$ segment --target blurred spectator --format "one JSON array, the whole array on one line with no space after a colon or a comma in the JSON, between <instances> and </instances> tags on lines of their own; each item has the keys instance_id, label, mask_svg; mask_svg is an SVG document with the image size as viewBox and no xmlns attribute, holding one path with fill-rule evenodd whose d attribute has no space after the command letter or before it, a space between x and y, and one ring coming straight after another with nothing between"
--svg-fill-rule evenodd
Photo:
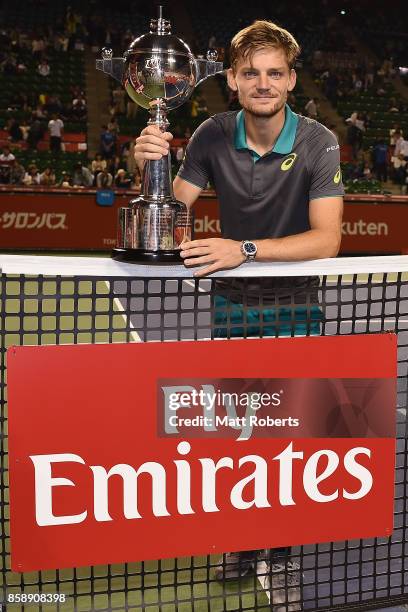
<instances>
[{"instance_id":1,"label":"blurred spectator","mask_svg":"<svg viewBox=\"0 0 408 612\"><path fill-rule=\"evenodd\" d=\"M142 178L139 170L136 164L135 172L131 174L132 173L128 173L133 177L133 188L139 190L141 189L141 178Z\"/></svg>"},{"instance_id":2,"label":"blurred spectator","mask_svg":"<svg viewBox=\"0 0 408 612\"><path fill-rule=\"evenodd\" d=\"M369 180L373 178L372 170L368 162L366 161L363 166L362 171L362 177Z\"/></svg>"},{"instance_id":3,"label":"blurred spectator","mask_svg":"<svg viewBox=\"0 0 408 612\"><path fill-rule=\"evenodd\" d=\"M81 23L81 18L79 14L73 10L71 6L68 6L67 8L65 20L65 25L67 33L70 38L75 34L77 30L77 26Z\"/></svg>"},{"instance_id":4,"label":"blurred spectator","mask_svg":"<svg viewBox=\"0 0 408 612\"><path fill-rule=\"evenodd\" d=\"M107 162L103 159L101 154L97 153L91 163L91 169L92 173L96 176L99 172L104 170L107 166Z\"/></svg>"},{"instance_id":5,"label":"blurred spectator","mask_svg":"<svg viewBox=\"0 0 408 612\"><path fill-rule=\"evenodd\" d=\"M373 87L374 82L375 70L375 66L373 62L369 62L366 67L366 70L364 78L364 87L365 91Z\"/></svg>"},{"instance_id":6,"label":"blurred spectator","mask_svg":"<svg viewBox=\"0 0 408 612\"><path fill-rule=\"evenodd\" d=\"M72 181L70 176L68 172L64 171L63 171L61 175L61 178L57 185L57 187L66 188L68 188L72 186Z\"/></svg>"},{"instance_id":7,"label":"blurred spectator","mask_svg":"<svg viewBox=\"0 0 408 612\"><path fill-rule=\"evenodd\" d=\"M391 146L395 146L398 140L403 136L403 132L398 124L394 124L394 127L389 131L390 135L390 144Z\"/></svg>"},{"instance_id":8,"label":"blurred spectator","mask_svg":"<svg viewBox=\"0 0 408 612\"><path fill-rule=\"evenodd\" d=\"M132 182L130 178L126 176L128 175L124 169L119 169L116 174L115 177L114 182L114 186L117 188L130 189Z\"/></svg>"},{"instance_id":9,"label":"blurred spectator","mask_svg":"<svg viewBox=\"0 0 408 612\"><path fill-rule=\"evenodd\" d=\"M36 149L39 141L42 139L44 134L46 130L45 124L38 119L34 119L30 126L27 138L27 142L30 149Z\"/></svg>"},{"instance_id":10,"label":"blurred spectator","mask_svg":"<svg viewBox=\"0 0 408 612\"><path fill-rule=\"evenodd\" d=\"M352 82L353 88L355 93L358 94L361 92L363 85L363 83L360 77L357 73L353 73L352 76Z\"/></svg>"},{"instance_id":11,"label":"blurred spectator","mask_svg":"<svg viewBox=\"0 0 408 612\"><path fill-rule=\"evenodd\" d=\"M178 146L180 147L177 147L175 155L176 163L177 161L180 165L183 160L184 156L184 149L182 146Z\"/></svg>"},{"instance_id":12,"label":"blurred spectator","mask_svg":"<svg viewBox=\"0 0 408 612\"><path fill-rule=\"evenodd\" d=\"M358 129L362 132L364 132L365 128L365 122L362 114L361 113L357 113L357 116L355 120L355 124Z\"/></svg>"},{"instance_id":13,"label":"blurred spectator","mask_svg":"<svg viewBox=\"0 0 408 612\"><path fill-rule=\"evenodd\" d=\"M15 56L10 54L2 63L1 66L4 74L8 76L11 76L17 74L17 64Z\"/></svg>"},{"instance_id":14,"label":"blurred spectator","mask_svg":"<svg viewBox=\"0 0 408 612\"><path fill-rule=\"evenodd\" d=\"M74 86L71 86L70 90L71 92L72 99L78 98L81 97L85 97L85 93L78 84Z\"/></svg>"},{"instance_id":15,"label":"blurred spectator","mask_svg":"<svg viewBox=\"0 0 408 612\"><path fill-rule=\"evenodd\" d=\"M64 33L60 36L60 40L61 50L62 52L66 52L68 51L69 43L69 38L66 33Z\"/></svg>"},{"instance_id":16,"label":"blurred spectator","mask_svg":"<svg viewBox=\"0 0 408 612\"><path fill-rule=\"evenodd\" d=\"M44 52L46 48L45 41L43 37L35 37L32 41L31 46L33 55L36 60L39 60Z\"/></svg>"},{"instance_id":17,"label":"blurred spectator","mask_svg":"<svg viewBox=\"0 0 408 612\"><path fill-rule=\"evenodd\" d=\"M44 77L48 77L50 74L50 67L46 59L43 59L39 64L37 70L38 74L39 74Z\"/></svg>"},{"instance_id":18,"label":"blurred spectator","mask_svg":"<svg viewBox=\"0 0 408 612\"><path fill-rule=\"evenodd\" d=\"M82 36L77 36L74 41L74 43L73 47L74 51L79 51L81 52L85 50L85 46L84 41Z\"/></svg>"},{"instance_id":19,"label":"blurred spectator","mask_svg":"<svg viewBox=\"0 0 408 612\"><path fill-rule=\"evenodd\" d=\"M373 152L373 156L374 170L377 180L386 182L388 178L388 146L383 140L379 140L374 147Z\"/></svg>"},{"instance_id":20,"label":"blurred spectator","mask_svg":"<svg viewBox=\"0 0 408 612\"><path fill-rule=\"evenodd\" d=\"M61 114L63 110L63 106L61 101L58 95L53 94L48 97L46 102L43 108L45 112L49 114L50 115L57 114L57 115Z\"/></svg>"},{"instance_id":21,"label":"blurred spectator","mask_svg":"<svg viewBox=\"0 0 408 612\"><path fill-rule=\"evenodd\" d=\"M112 97L114 109L115 109L115 113L121 114L125 114L125 99L126 93L122 86L115 88L112 92ZM127 48L125 45L123 48Z\"/></svg>"},{"instance_id":22,"label":"blurred spectator","mask_svg":"<svg viewBox=\"0 0 408 612\"><path fill-rule=\"evenodd\" d=\"M115 153L116 141L115 135L111 132L107 126L103 126L102 129L103 130L100 137L100 150L101 154L104 159L111 159Z\"/></svg>"},{"instance_id":23,"label":"blurred spectator","mask_svg":"<svg viewBox=\"0 0 408 612\"><path fill-rule=\"evenodd\" d=\"M358 119L358 113L354 112L345 122L348 123L347 134L347 144L351 145L352 153L352 159L356 160L358 156L358 153L362 147L363 139L363 132L361 128L361 120Z\"/></svg>"},{"instance_id":24,"label":"blurred spectator","mask_svg":"<svg viewBox=\"0 0 408 612\"><path fill-rule=\"evenodd\" d=\"M36 108L32 113L33 118L41 120L47 118L47 115L42 104L38 104Z\"/></svg>"},{"instance_id":25,"label":"blurred spectator","mask_svg":"<svg viewBox=\"0 0 408 612\"><path fill-rule=\"evenodd\" d=\"M51 167L47 167L40 175L40 184L46 186L51 186L55 185L55 183L56 179L55 174Z\"/></svg>"},{"instance_id":26,"label":"blurred spectator","mask_svg":"<svg viewBox=\"0 0 408 612\"><path fill-rule=\"evenodd\" d=\"M25 175L25 169L23 165L18 162L18 160L15 160L13 164L11 165L10 170L10 184L19 185L23 184L23 179Z\"/></svg>"},{"instance_id":27,"label":"blurred spectator","mask_svg":"<svg viewBox=\"0 0 408 612\"><path fill-rule=\"evenodd\" d=\"M88 188L92 186L94 181L94 176L90 170L85 166L83 166L81 162L77 162L75 165L73 174L72 179L72 183L74 187L86 187Z\"/></svg>"},{"instance_id":28,"label":"blurred spectator","mask_svg":"<svg viewBox=\"0 0 408 612\"><path fill-rule=\"evenodd\" d=\"M389 101L390 107L388 111L389 112L397 113L400 112L396 99L393 96Z\"/></svg>"},{"instance_id":29,"label":"blurred spectator","mask_svg":"<svg viewBox=\"0 0 408 612\"><path fill-rule=\"evenodd\" d=\"M11 167L15 161L15 156L11 152L10 148L6 145L0 155L0 183L7 184L10 182L10 175Z\"/></svg>"},{"instance_id":30,"label":"blurred spectator","mask_svg":"<svg viewBox=\"0 0 408 612\"><path fill-rule=\"evenodd\" d=\"M401 155L406 159L408 159L408 140L405 140L402 136L397 140L394 151L394 155L397 156Z\"/></svg>"},{"instance_id":31,"label":"blurred spectator","mask_svg":"<svg viewBox=\"0 0 408 612\"><path fill-rule=\"evenodd\" d=\"M115 116L112 116L108 124L108 130L114 135L115 141L118 135L120 131L119 125Z\"/></svg>"},{"instance_id":32,"label":"blurred spectator","mask_svg":"<svg viewBox=\"0 0 408 612\"><path fill-rule=\"evenodd\" d=\"M72 101L72 114L79 120L83 119L86 115L87 112L86 101L82 94L80 95Z\"/></svg>"},{"instance_id":33,"label":"blurred spectator","mask_svg":"<svg viewBox=\"0 0 408 612\"><path fill-rule=\"evenodd\" d=\"M123 145L121 153L122 153L122 158L125 164L125 166L129 175L134 175L136 171L137 166L134 157L134 145L133 141L128 141Z\"/></svg>"},{"instance_id":34,"label":"blurred spectator","mask_svg":"<svg viewBox=\"0 0 408 612\"><path fill-rule=\"evenodd\" d=\"M314 97L309 100L305 106L305 110L306 116L312 118L312 119L316 119L318 118L319 100L317 97Z\"/></svg>"},{"instance_id":35,"label":"blurred spectator","mask_svg":"<svg viewBox=\"0 0 408 612\"><path fill-rule=\"evenodd\" d=\"M401 154L397 156L393 155L391 159L392 167L392 178L395 183L402 186L405 182L405 178L407 162Z\"/></svg>"},{"instance_id":36,"label":"blurred spectator","mask_svg":"<svg viewBox=\"0 0 408 612\"><path fill-rule=\"evenodd\" d=\"M22 139L25 141L27 141L29 132L30 131L30 127L26 120L22 120L19 126L20 129L22 134Z\"/></svg>"},{"instance_id":37,"label":"blurred spectator","mask_svg":"<svg viewBox=\"0 0 408 612\"><path fill-rule=\"evenodd\" d=\"M113 178L111 174L106 170L108 169L104 169L104 170L98 173L96 180L96 185L98 189L104 189L109 188L111 187L113 182Z\"/></svg>"},{"instance_id":38,"label":"blurred spectator","mask_svg":"<svg viewBox=\"0 0 408 612\"><path fill-rule=\"evenodd\" d=\"M23 184L26 186L32 186L39 185L40 183L40 174L36 165L34 164L30 164L23 178Z\"/></svg>"},{"instance_id":39,"label":"blurred spectator","mask_svg":"<svg viewBox=\"0 0 408 612\"><path fill-rule=\"evenodd\" d=\"M117 171L120 169L125 169L126 165L126 161L123 159L118 155L116 155L110 162L108 166L108 171L113 175L111 176L116 176Z\"/></svg>"},{"instance_id":40,"label":"blurred spectator","mask_svg":"<svg viewBox=\"0 0 408 612\"><path fill-rule=\"evenodd\" d=\"M10 119L10 122L7 128L10 135L10 138L12 142L19 142L17 141L23 140L23 133L19 125L18 121L14 118L15 119Z\"/></svg>"},{"instance_id":41,"label":"blurred spectator","mask_svg":"<svg viewBox=\"0 0 408 612\"><path fill-rule=\"evenodd\" d=\"M60 119L56 113L54 113L51 120L49 121L48 126L50 137L50 149L53 153L58 154L61 150L62 137L63 133L64 125L63 121Z\"/></svg>"}]
</instances>

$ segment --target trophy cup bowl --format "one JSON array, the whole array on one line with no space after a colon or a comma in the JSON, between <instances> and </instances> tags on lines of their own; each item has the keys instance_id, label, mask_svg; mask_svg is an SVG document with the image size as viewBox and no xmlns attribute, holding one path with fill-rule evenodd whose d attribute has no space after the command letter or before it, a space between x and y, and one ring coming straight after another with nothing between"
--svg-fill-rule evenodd
<instances>
[{"instance_id":1,"label":"trophy cup bowl","mask_svg":"<svg viewBox=\"0 0 408 612\"><path fill-rule=\"evenodd\" d=\"M130 98L141 107L149 110L150 118L147 125L156 125L163 133L168 127L167 112L179 107L188 100L198 83L223 69L222 63L216 61L216 55L209 51L208 60L195 58L186 43L172 34L169 21L162 18L162 10L159 6L159 19L151 21L150 32L135 39L121 58L113 58L111 49L102 50L102 59L96 61L96 67L121 82ZM120 208L116 247L111 256L118 260L153 263L174 262L181 263L180 244L193 238L193 215L186 205L174 198L171 173L171 159L169 154L158 160L146 160L143 171L141 195L130 201L128 206Z\"/></svg>"}]
</instances>

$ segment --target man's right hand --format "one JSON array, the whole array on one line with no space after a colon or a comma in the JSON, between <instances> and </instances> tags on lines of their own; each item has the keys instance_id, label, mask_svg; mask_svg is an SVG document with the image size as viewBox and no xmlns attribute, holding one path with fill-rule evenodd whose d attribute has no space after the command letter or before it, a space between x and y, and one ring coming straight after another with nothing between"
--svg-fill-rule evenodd
<instances>
[{"instance_id":1,"label":"man's right hand","mask_svg":"<svg viewBox=\"0 0 408 612\"><path fill-rule=\"evenodd\" d=\"M158 126L150 125L143 129L139 137L136 139L136 143L134 149L134 156L140 171L142 171L146 160L158 160L169 153L170 143L174 136L169 132L162 132Z\"/></svg>"}]
</instances>

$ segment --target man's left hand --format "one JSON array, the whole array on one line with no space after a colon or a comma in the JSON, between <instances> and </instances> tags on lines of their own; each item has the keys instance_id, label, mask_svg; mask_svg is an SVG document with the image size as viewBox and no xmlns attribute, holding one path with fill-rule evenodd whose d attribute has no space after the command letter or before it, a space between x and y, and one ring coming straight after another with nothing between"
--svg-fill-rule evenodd
<instances>
[{"instance_id":1,"label":"man's left hand","mask_svg":"<svg viewBox=\"0 0 408 612\"><path fill-rule=\"evenodd\" d=\"M208 264L210 265L194 273L194 277L201 277L219 270L235 268L242 264L246 259L241 250L241 242L232 240L220 238L210 238L181 243L181 256L186 267Z\"/></svg>"}]
</instances>

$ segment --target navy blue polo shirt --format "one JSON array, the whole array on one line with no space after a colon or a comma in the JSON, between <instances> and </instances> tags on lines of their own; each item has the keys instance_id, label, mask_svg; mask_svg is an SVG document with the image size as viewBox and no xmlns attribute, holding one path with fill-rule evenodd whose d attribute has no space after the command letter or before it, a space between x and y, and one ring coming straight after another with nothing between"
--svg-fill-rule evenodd
<instances>
[{"instance_id":1,"label":"navy blue polo shirt","mask_svg":"<svg viewBox=\"0 0 408 612\"><path fill-rule=\"evenodd\" d=\"M178 173L181 178L203 189L209 182L214 186L220 205L220 223L223 237L238 240L250 240L288 236L309 231L309 203L312 199L343 195L344 191L341 179L339 146L333 133L317 121L295 114L286 104L284 125L272 150L261 156L248 148L245 130L244 111L230 112L215 115L200 125L190 140L183 163Z\"/></svg>"},{"instance_id":2,"label":"navy blue polo shirt","mask_svg":"<svg viewBox=\"0 0 408 612\"><path fill-rule=\"evenodd\" d=\"M183 163L178 174L183 179L203 189L210 183L214 186L219 200L221 230L223 237L238 240L250 240L285 237L310 230L309 215L309 202L315 199L343 195L344 191L341 179L339 145L333 133L317 121L295 114L286 104L284 125L272 150L262 156L248 148L243 111L222 113L212 117L199 126L190 140ZM287 304L293 302L297 304L312 304L317 302L318 278L300 277L291 278L231 279L227 282L219 278L215 283L215 291L235 302L246 302L249 306Z\"/></svg>"}]
</instances>

